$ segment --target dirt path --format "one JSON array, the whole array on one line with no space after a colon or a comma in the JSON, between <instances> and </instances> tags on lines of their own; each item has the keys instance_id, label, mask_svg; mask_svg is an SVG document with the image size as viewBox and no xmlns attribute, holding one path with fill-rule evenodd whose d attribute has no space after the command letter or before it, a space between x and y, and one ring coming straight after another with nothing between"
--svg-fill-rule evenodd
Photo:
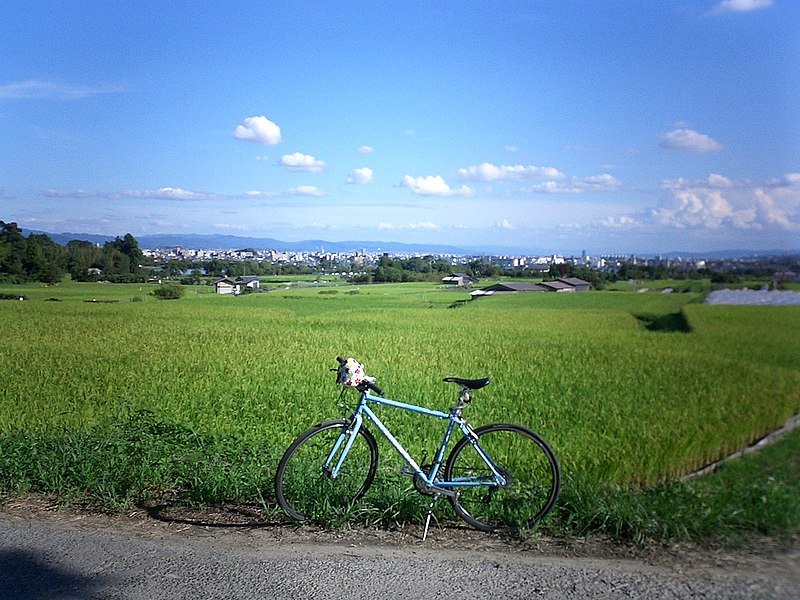
<instances>
[{"instance_id":1,"label":"dirt path","mask_svg":"<svg viewBox=\"0 0 800 600\"><path fill-rule=\"evenodd\" d=\"M123 516L110 516L48 507L44 502L27 500L0 504L0 597L8 599L126 598L132 600L170 598L405 598L476 597L489 598L800 598L800 542L780 547L767 543L734 552L680 548L652 550L624 548L599 541L567 544L546 538L523 544L467 529L434 529L424 544L417 529L400 532L355 531L324 532L277 523L258 523L245 509L182 513L138 510Z\"/></svg>"}]
</instances>

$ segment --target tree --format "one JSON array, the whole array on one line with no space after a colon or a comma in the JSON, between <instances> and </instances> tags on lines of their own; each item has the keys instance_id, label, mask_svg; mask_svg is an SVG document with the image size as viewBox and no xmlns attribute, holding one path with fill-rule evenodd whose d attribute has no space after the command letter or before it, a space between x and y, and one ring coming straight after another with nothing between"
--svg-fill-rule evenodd
<instances>
[{"instance_id":1,"label":"tree","mask_svg":"<svg viewBox=\"0 0 800 600\"><path fill-rule=\"evenodd\" d=\"M65 253L63 247L56 243L47 234L29 234L26 243L26 273L30 279L49 284L57 283L62 280L66 272L65 263Z\"/></svg>"},{"instance_id":2,"label":"tree","mask_svg":"<svg viewBox=\"0 0 800 600\"><path fill-rule=\"evenodd\" d=\"M83 240L72 240L67 243L65 250L65 267L70 276L77 281L84 281L94 279L89 273L89 268L101 268L103 251L96 245L90 242Z\"/></svg>"},{"instance_id":3,"label":"tree","mask_svg":"<svg viewBox=\"0 0 800 600\"><path fill-rule=\"evenodd\" d=\"M401 268L393 266L379 266L376 270L373 278L375 282L395 283L403 281L403 272Z\"/></svg>"},{"instance_id":4,"label":"tree","mask_svg":"<svg viewBox=\"0 0 800 600\"><path fill-rule=\"evenodd\" d=\"M120 259L120 264L123 265L127 264L128 272L132 274L138 272L143 256L143 254L139 248L137 240L128 232L121 240L118 236L112 243L112 247L128 258L128 260Z\"/></svg>"},{"instance_id":5,"label":"tree","mask_svg":"<svg viewBox=\"0 0 800 600\"><path fill-rule=\"evenodd\" d=\"M20 280L24 279L24 270L23 263L27 248L26 241L16 223L6 223L0 220L0 274L11 276L13 279Z\"/></svg>"},{"instance_id":6,"label":"tree","mask_svg":"<svg viewBox=\"0 0 800 600\"><path fill-rule=\"evenodd\" d=\"M0 220L0 276L14 282L38 281L50 284L59 282L63 277L65 271L64 266L64 252L61 246L52 241L46 234L29 234L28 238L24 237L15 223L5 223Z\"/></svg>"}]
</instances>

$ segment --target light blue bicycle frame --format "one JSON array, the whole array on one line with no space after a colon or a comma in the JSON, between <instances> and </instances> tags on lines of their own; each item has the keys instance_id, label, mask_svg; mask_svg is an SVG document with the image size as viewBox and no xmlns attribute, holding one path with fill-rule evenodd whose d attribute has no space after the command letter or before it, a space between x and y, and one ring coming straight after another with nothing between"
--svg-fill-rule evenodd
<instances>
[{"instance_id":1,"label":"light blue bicycle frame","mask_svg":"<svg viewBox=\"0 0 800 600\"><path fill-rule=\"evenodd\" d=\"M365 391L361 395L358 405L350 420L350 425L338 438L323 467L332 479L337 476L364 421L364 414L372 422L402 457L406 463L425 485L430 486L433 493L452 495L456 493L452 488L465 487L503 487L508 483L501 473L499 468L480 445L478 437L472 428L462 416L460 407L452 407L448 413L372 395ZM430 474L426 474L420 466L368 405L370 403L388 406L444 420L449 420L442 442L437 451L432 464ZM437 479L450 439L457 424L463 434L492 472L493 478L462 477L449 481L442 481ZM343 442L344 446L339 454Z\"/></svg>"}]
</instances>

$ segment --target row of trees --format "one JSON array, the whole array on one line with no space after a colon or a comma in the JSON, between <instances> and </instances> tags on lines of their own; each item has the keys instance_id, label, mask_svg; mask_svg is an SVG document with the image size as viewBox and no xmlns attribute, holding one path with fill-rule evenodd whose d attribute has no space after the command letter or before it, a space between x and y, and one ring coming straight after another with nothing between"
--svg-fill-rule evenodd
<instances>
[{"instance_id":1,"label":"row of trees","mask_svg":"<svg viewBox=\"0 0 800 600\"><path fill-rule=\"evenodd\" d=\"M418 281L435 281L452 272L452 266L446 261L429 256L417 257L402 260L398 259L392 259L387 256L382 256L373 274L361 276L361 280L383 283Z\"/></svg>"},{"instance_id":2,"label":"row of trees","mask_svg":"<svg viewBox=\"0 0 800 600\"><path fill-rule=\"evenodd\" d=\"M87 241L74 240L62 247L45 234L29 234L26 238L16 224L0 221L0 280L9 283L22 283L34 281L50 284L60 282L68 273L74 280L87 281L100 279L117 282L143 282L147 273L142 269L143 255L131 233L99 246Z\"/></svg>"}]
</instances>

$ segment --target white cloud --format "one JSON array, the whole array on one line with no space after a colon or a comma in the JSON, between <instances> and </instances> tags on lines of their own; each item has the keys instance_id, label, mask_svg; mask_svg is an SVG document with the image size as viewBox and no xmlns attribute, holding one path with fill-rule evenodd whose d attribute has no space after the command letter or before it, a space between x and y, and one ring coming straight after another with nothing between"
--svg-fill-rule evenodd
<instances>
[{"instance_id":1,"label":"white cloud","mask_svg":"<svg viewBox=\"0 0 800 600\"><path fill-rule=\"evenodd\" d=\"M732 185L732 181L728 178L724 176L711 173L708 178L708 184L713 187L729 187Z\"/></svg>"},{"instance_id":2,"label":"white cloud","mask_svg":"<svg viewBox=\"0 0 800 600\"><path fill-rule=\"evenodd\" d=\"M424 221L426 222L413 223L409 223L408 226L409 229L413 229L434 230L439 229L439 226L430 221Z\"/></svg>"},{"instance_id":3,"label":"white cloud","mask_svg":"<svg viewBox=\"0 0 800 600\"><path fill-rule=\"evenodd\" d=\"M315 186L307 185L302 185L289 189L288 193L292 195L305 196L320 197L326 195Z\"/></svg>"},{"instance_id":4,"label":"white cloud","mask_svg":"<svg viewBox=\"0 0 800 600\"><path fill-rule=\"evenodd\" d=\"M180 188L164 187L166 188L160 188L153 197L166 199L187 200L195 200L205 198L206 194L184 190Z\"/></svg>"},{"instance_id":5,"label":"white cloud","mask_svg":"<svg viewBox=\"0 0 800 600\"><path fill-rule=\"evenodd\" d=\"M591 191L613 191L621 187L621 182L609 174L602 174L585 177L569 177L554 167L547 167L515 165L505 165L497 166L486 162L481 164L459 169L457 173L460 179L465 180L492 182L510 182L534 179L541 179L545 181L528 186L520 191L526 192L554 194L576 194Z\"/></svg>"},{"instance_id":6,"label":"white cloud","mask_svg":"<svg viewBox=\"0 0 800 600\"><path fill-rule=\"evenodd\" d=\"M772 6L772 0L724 0L716 5L711 14L740 13L748 12Z\"/></svg>"},{"instance_id":7,"label":"white cloud","mask_svg":"<svg viewBox=\"0 0 800 600\"><path fill-rule=\"evenodd\" d=\"M0 86L0 98L11 99L22 99L71 100L82 99L98 95L123 92L126 88L122 85L116 84L103 84L92 86L65 84L39 80L26 80L28 81L14 82Z\"/></svg>"},{"instance_id":8,"label":"white cloud","mask_svg":"<svg viewBox=\"0 0 800 600\"><path fill-rule=\"evenodd\" d=\"M487 182L504 181L515 181L534 178L561 179L565 177L563 173L552 167L545 167L514 165L513 166L507 165L497 166L486 162L479 165L462 168L457 171L458 176L463 180L483 181Z\"/></svg>"},{"instance_id":9,"label":"white cloud","mask_svg":"<svg viewBox=\"0 0 800 600\"><path fill-rule=\"evenodd\" d=\"M238 125L234 131L233 135L237 139L268 145L275 145L281 141L281 134L280 127L276 124L263 116L254 116L243 119L242 124Z\"/></svg>"},{"instance_id":10,"label":"white cloud","mask_svg":"<svg viewBox=\"0 0 800 600\"><path fill-rule=\"evenodd\" d=\"M742 229L749 220L747 214L743 213L736 215L730 203L724 198L719 190L699 188L687 188L673 191L673 196L669 207L655 210L654 216L659 223L680 228L693 228L716 229L727 223L736 223Z\"/></svg>"},{"instance_id":11,"label":"white cloud","mask_svg":"<svg viewBox=\"0 0 800 600\"><path fill-rule=\"evenodd\" d=\"M719 229L729 227L736 229L795 231L800 230L800 178L794 184L792 173L765 185L732 181L720 175L712 175L705 181L694 183L682 179L665 181L661 184L667 195L663 205L652 211L653 221L659 224L684 229Z\"/></svg>"},{"instance_id":12,"label":"white cloud","mask_svg":"<svg viewBox=\"0 0 800 600\"><path fill-rule=\"evenodd\" d=\"M265 192L258 190L251 190L244 192L244 197L252 199L259 198L272 198L278 196L279 194L272 192Z\"/></svg>"},{"instance_id":13,"label":"white cloud","mask_svg":"<svg viewBox=\"0 0 800 600\"><path fill-rule=\"evenodd\" d=\"M785 211L777 207L773 198L766 194L763 189L755 189L756 209L757 215L760 221L768 225L774 225L781 229L786 230L797 229L790 220Z\"/></svg>"},{"instance_id":14,"label":"white cloud","mask_svg":"<svg viewBox=\"0 0 800 600\"><path fill-rule=\"evenodd\" d=\"M679 128L665 134L661 140L661 146L668 149L692 152L711 152L721 150L721 144L706 134L701 134L694 130L683 128Z\"/></svg>"},{"instance_id":15,"label":"white cloud","mask_svg":"<svg viewBox=\"0 0 800 600\"><path fill-rule=\"evenodd\" d=\"M592 191L608 192L617 190L622 186L621 182L610 174L602 174L598 175L585 177L572 177L565 181L548 181L527 187L522 191L535 193L556 194L579 194Z\"/></svg>"},{"instance_id":16,"label":"white cloud","mask_svg":"<svg viewBox=\"0 0 800 600\"><path fill-rule=\"evenodd\" d=\"M406 229L417 230L437 230L441 227L430 221L424 221L426 222L410 223L403 225L396 225L391 223L383 222L379 223L376 227L380 230L389 231Z\"/></svg>"},{"instance_id":17,"label":"white cloud","mask_svg":"<svg viewBox=\"0 0 800 600\"><path fill-rule=\"evenodd\" d=\"M516 146L510 145L505 147L505 150L510 153L518 153L520 150L520 148Z\"/></svg>"},{"instance_id":18,"label":"white cloud","mask_svg":"<svg viewBox=\"0 0 800 600\"><path fill-rule=\"evenodd\" d=\"M789 173L791 174L786 174L784 177L787 182L791 184L800 184L800 173Z\"/></svg>"},{"instance_id":19,"label":"white cloud","mask_svg":"<svg viewBox=\"0 0 800 600\"><path fill-rule=\"evenodd\" d=\"M635 219L627 215L623 215L617 218L610 216L600 221L600 226L611 229L630 229L638 224Z\"/></svg>"},{"instance_id":20,"label":"white cloud","mask_svg":"<svg viewBox=\"0 0 800 600\"><path fill-rule=\"evenodd\" d=\"M202 192L195 192L178 188L168 187L164 187L157 190L135 190L129 189L111 193L105 196L112 199L130 198L137 199L151 199L174 200L186 201L191 200L200 200L213 198L215 195Z\"/></svg>"},{"instance_id":21,"label":"white cloud","mask_svg":"<svg viewBox=\"0 0 800 600\"><path fill-rule=\"evenodd\" d=\"M414 194L426 196L467 196L473 193L472 189L465 185L458 189L451 189L441 176L414 177L407 175L402 179L402 185L411 189Z\"/></svg>"},{"instance_id":22,"label":"white cloud","mask_svg":"<svg viewBox=\"0 0 800 600\"><path fill-rule=\"evenodd\" d=\"M374 148L370 146L365 145L358 148L358 153L363 154L370 154L374 152Z\"/></svg>"},{"instance_id":23,"label":"white cloud","mask_svg":"<svg viewBox=\"0 0 800 600\"><path fill-rule=\"evenodd\" d=\"M279 161L278 164L292 171L305 172L320 172L325 166L324 161L318 160L315 157L297 152L293 152L295 153L283 155Z\"/></svg>"},{"instance_id":24,"label":"white cloud","mask_svg":"<svg viewBox=\"0 0 800 600\"><path fill-rule=\"evenodd\" d=\"M353 170L347 178L346 182L350 184L367 184L373 181L373 170L367 167L361 167Z\"/></svg>"},{"instance_id":25,"label":"white cloud","mask_svg":"<svg viewBox=\"0 0 800 600\"><path fill-rule=\"evenodd\" d=\"M495 223L495 227L500 229L507 230L512 230L516 229L516 227L506 219L501 219Z\"/></svg>"},{"instance_id":26,"label":"white cloud","mask_svg":"<svg viewBox=\"0 0 800 600\"><path fill-rule=\"evenodd\" d=\"M572 178L572 186L579 191L612 191L617 189L621 186L621 182L610 174L601 174L580 178Z\"/></svg>"}]
</instances>

